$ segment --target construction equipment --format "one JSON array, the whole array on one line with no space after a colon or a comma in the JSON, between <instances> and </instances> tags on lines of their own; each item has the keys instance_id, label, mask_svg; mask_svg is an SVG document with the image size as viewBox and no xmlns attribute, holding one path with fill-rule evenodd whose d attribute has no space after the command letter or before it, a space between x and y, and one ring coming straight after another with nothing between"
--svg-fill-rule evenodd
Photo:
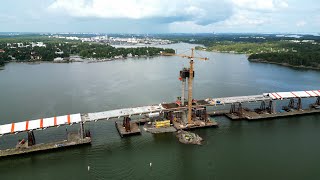
<instances>
[{"instance_id":1,"label":"construction equipment","mask_svg":"<svg viewBox=\"0 0 320 180\"><path fill-rule=\"evenodd\" d=\"M208 58L199 57L195 57L194 54L194 48L192 48L191 51L191 56L186 55L182 54L168 53L161 53L161 55L168 56L177 56L190 59L190 64L188 78L188 113L187 117L188 121L188 125L191 125L193 121L192 120L192 85L194 77L194 64L193 60L195 59L204 60L208 60ZM184 106L184 89L183 90L181 100L182 101L181 105ZM181 88L185 88L184 87L184 82L181 76L183 87Z\"/></svg>"},{"instance_id":2,"label":"construction equipment","mask_svg":"<svg viewBox=\"0 0 320 180\"><path fill-rule=\"evenodd\" d=\"M170 127L170 120L161 120L159 121L155 121L155 127L158 128L166 127Z\"/></svg>"}]
</instances>

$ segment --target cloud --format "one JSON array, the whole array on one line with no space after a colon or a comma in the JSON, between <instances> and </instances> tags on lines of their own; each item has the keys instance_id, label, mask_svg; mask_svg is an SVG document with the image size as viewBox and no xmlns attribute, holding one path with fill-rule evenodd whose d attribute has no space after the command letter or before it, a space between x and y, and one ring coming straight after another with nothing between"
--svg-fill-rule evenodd
<instances>
[{"instance_id":1,"label":"cloud","mask_svg":"<svg viewBox=\"0 0 320 180\"><path fill-rule=\"evenodd\" d=\"M254 27L261 26L266 24L270 24L274 20L271 18L274 13L289 7L289 5L286 0L232 0L233 4L233 15L231 16L222 23L221 24L222 26L231 27L245 26L250 27Z\"/></svg>"},{"instance_id":2,"label":"cloud","mask_svg":"<svg viewBox=\"0 0 320 180\"><path fill-rule=\"evenodd\" d=\"M242 25L255 26L264 24L270 21L270 19L269 18L265 16L261 16L261 15L257 13L253 13L246 11L240 11L236 13L231 17L224 22L225 25L228 26L237 26Z\"/></svg>"},{"instance_id":3,"label":"cloud","mask_svg":"<svg viewBox=\"0 0 320 180\"><path fill-rule=\"evenodd\" d=\"M308 23L306 21L302 20L301 20L297 22L296 25L298 27L303 27Z\"/></svg>"},{"instance_id":4,"label":"cloud","mask_svg":"<svg viewBox=\"0 0 320 180\"><path fill-rule=\"evenodd\" d=\"M65 13L72 17L80 18L84 19L89 18L118 19L128 19L154 22L166 24L181 22L187 22L186 24L192 23L198 25L205 26L216 23L223 22L230 26L242 24L259 25L268 21L264 14L274 12L289 6L286 0L199 0L195 1L187 0L54 0L54 2L49 5L48 10L54 12Z\"/></svg>"},{"instance_id":5,"label":"cloud","mask_svg":"<svg viewBox=\"0 0 320 180\"><path fill-rule=\"evenodd\" d=\"M243 10L260 11L265 12L269 12L276 11L280 9L286 8L289 6L287 1L285 0L232 0L232 1L236 8Z\"/></svg>"},{"instance_id":6,"label":"cloud","mask_svg":"<svg viewBox=\"0 0 320 180\"><path fill-rule=\"evenodd\" d=\"M187 0L111 0L56 0L49 5L48 10L51 12L65 13L73 17L82 18L94 17L95 18L116 19L120 19L151 20L166 23L190 21L200 25L206 25L225 20L232 15L232 2L229 0L199 0L195 2Z\"/></svg>"},{"instance_id":7,"label":"cloud","mask_svg":"<svg viewBox=\"0 0 320 180\"><path fill-rule=\"evenodd\" d=\"M276 14L289 7L288 0L195 0L197 1L189 0L54 0L49 5L47 9L51 14L62 14L67 17L70 17L78 21L91 21L95 19L115 21L111 24L121 23L123 19L126 22L133 22L139 24L144 27L150 27L155 25L167 27L173 32L212 32L215 28L219 28L224 31L223 27L231 29L260 28L267 24L271 24L275 19Z\"/></svg>"}]
</instances>

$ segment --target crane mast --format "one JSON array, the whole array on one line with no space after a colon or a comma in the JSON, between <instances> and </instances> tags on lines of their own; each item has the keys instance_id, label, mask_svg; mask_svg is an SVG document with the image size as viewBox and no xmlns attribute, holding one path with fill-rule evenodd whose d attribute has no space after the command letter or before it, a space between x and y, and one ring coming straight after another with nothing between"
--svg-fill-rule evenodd
<instances>
[{"instance_id":1,"label":"crane mast","mask_svg":"<svg viewBox=\"0 0 320 180\"><path fill-rule=\"evenodd\" d=\"M194 62L193 63L194 54L194 50L192 47L192 52L190 62L189 74L188 83L188 116L187 114L188 125L191 124L192 124L192 98L193 100L192 96L192 92L193 88L192 89L193 83L192 85L193 81L193 76L194 70L193 66Z\"/></svg>"},{"instance_id":2,"label":"crane mast","mask_svg":"<svg viewBox=\"0 0 320 180\"><path fill-rule=\"evenodd\" d=\"M193 122L192 117L192 105L193 101L192 94L193 88L194 70L194 59L207 60L208 60L208 58L196 57L194 55L194 48L192 48L191 51L191 56L186 55L182 54L166 53L161 53L162 55L171 56L179 56L181 57L190 59L189 65L190 63L188 78L188 113L187 115L188 125L192 125ZM182 81L182 91L181 102L181 106L184 106L185 86L185 77L183 78L180 77Z\"/></svg>"}]
</instances>

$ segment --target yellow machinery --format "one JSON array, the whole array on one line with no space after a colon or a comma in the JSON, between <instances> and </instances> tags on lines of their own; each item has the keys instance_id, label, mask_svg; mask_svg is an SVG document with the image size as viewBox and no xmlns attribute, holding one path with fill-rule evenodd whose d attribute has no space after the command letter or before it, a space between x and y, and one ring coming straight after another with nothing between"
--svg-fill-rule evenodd
<instances>
[{"instance_id":1,"label":"yellow machinery","mask_svg":"<svg viewBox=\"0 0 320 180\"><path fill-rule=\"evenodd\" d=\"M195 58L201 60L208 60L208 58L199 57L195 57L194 54L194 48L192 48L191 51L191 56L186 55L182 54L166 53L162 53L162 55L171 56L179 56L181 57L190 59L189 77L188 80L188 114L187 118L188 120L188 124L191 125L193 121L192 120L192 88L192 84L194 76L193 74L194 72L194 68L193 63L194 65L193 59Z\"/></svg>"},{"instance_id":2,"label":"yellow machinery","mask_svg":"<svg viewBox=\"0 0 320 180\"><path fill-rule=\"evenodd\" d=\"M155 127L157 128L170 127L170 120L164 120L160 121L155 121Z\"/></svg>"}]
</instances>

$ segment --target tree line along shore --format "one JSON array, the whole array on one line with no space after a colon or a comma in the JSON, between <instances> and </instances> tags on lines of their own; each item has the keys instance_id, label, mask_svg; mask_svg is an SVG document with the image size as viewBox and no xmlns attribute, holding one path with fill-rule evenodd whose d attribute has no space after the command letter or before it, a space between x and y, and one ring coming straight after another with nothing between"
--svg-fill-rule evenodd
<instances>
[{"instance_id":1,"label":"tree line along shore","mask_svg":"<svg viewBox=\"0 0 320 180\"><path fill-rule=\"evenodd\" d=\"M76 55L80 56L84 58L103 59L110 59L117 58L117 59L129 57L151 57L159 55L161 52L172 53L176 52L172 49L153 47L142 47L120 48L116 48L107 44L96 43L92 43L69 41L37 41L31 40L17 41L16 39L4 40L0 40L0 66L4 66L6 63L14 61L17 62L33 62L46 61L51 62L58 61L69 62L70 55Z\"/></svg>"},{"instance_id":2,"label":"tree line along shore","mask_svg":"<svg viewBox=\"0 0 320 180\"><path fill-rule=\"evenodd\" d=\"M233 43L227 42L217 43L207 48L199 47L197 49L222 52L248 54L248 60L254 62L272 63L277 64L288 66L308 68L316 69L320 69L320 45L312 41L306 41L302 42L277 42L255 43L249 43L241 42Z\"/></svg>"},{"instance_id":3,"label":"tree line along shore","mask_svg":"<svg viewBox=\"0 0 320 180\"><path fill-rule=\"evenodd\" d=\"M183 42L204 45L196 47L197 50L214 51L219 52L248 54L248 61L255 62L270 63L301 68L320 69L320 36L310 35L290 35L262 34L216 34L208 33L206 34L170 34L158 35L158 38L167 39L173 42ZM174 49L167 49L151 47L123 48L118 48L102 43L92 43L77 41L72 41L56 39L50 39L43 36L32 35L28 36L24 36L5 38L0 38L0 66L2 66L7 62L15 61L24 62L51 61L64 59L68 63L70 55L77 55L84 58L103 59L124 58L128 57L155 56L159 55L161 51L169 53L174 53Z\"/></svg>"},{"instance_id":4,"label":"tree line along shore","mask_svg":"<svg viewBox=\"0 0 320 180\"><path fill-rule=\"evenodd\" d=\"M301 68L320 69L320 36L316 35L305 35L283 34L202 34L198 35L182 35L178 37L172 37L168 39L178 41L204 45L202 46L197 46L196 49L199 50L212 51L216 52L231 53L247 54L249 62L255 62L270 63Z\"/></svg>"}]
</instances>

